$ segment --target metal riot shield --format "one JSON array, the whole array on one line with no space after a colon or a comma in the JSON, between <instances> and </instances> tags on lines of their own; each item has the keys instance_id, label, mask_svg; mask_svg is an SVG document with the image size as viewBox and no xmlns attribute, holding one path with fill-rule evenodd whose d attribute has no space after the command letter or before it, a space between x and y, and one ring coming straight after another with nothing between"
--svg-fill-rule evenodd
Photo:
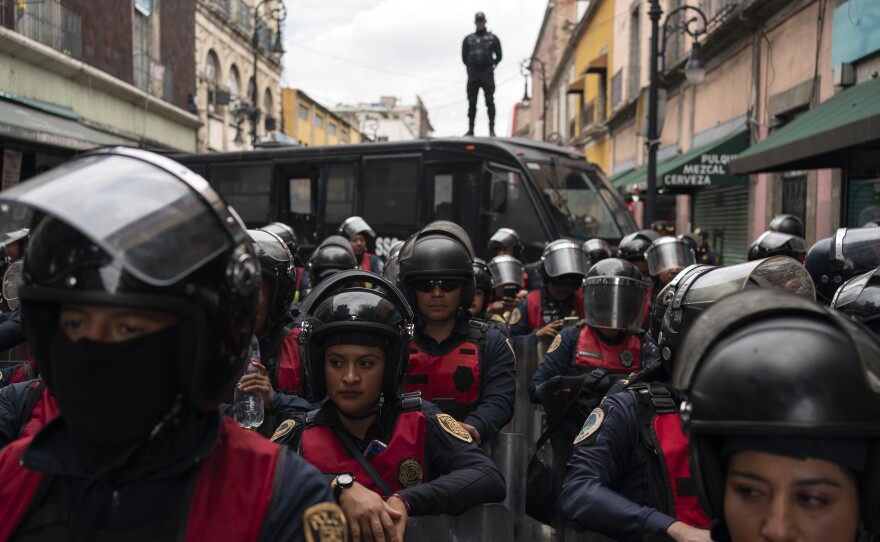
<instances>
[{"instance_id":1,"label":"metal riot shield","mask_svg":"<svg viewBox=\"0 0 880 542\"><path fill-rule=\"evenodd\" d=\"M22 281L21 275L22 271L23 261L20 259L7 267L4 273L2 285L2 302L0 302L0 310L3 313L16 310L20 304L18 291Z\"/></svg>"},{"instance_id":2,"label":"metal riot shield","mask_svg":"<svg viewBox=\"0 0 880 542\"><path fill-rule=\"evenodd\" d=\"M404 538L405 542L418 542L432 540L441 540L453 542L509 542L514 539L513 519L508 509L500 504L489 504L475 507L463 514L455 517L446 515L436 516L415 517L409 518Z\"/></svg>"},{"instance_id":3,"label":"metal riot shield","mask_svg":"<svg viewBox=\"0 0 880 542\"><path fill-rule=\"evenodd\" d=\"M525 517L526 477L529 443L524 435L520 434L500 432L492 441L485 443L482 447L493 461L504 478L507 486L507 494L505 499L501 504L510 512L514 528L514 538L517 542L530 539L524 536L524 526L523 521Z\"/></svg>"}]
</instances>

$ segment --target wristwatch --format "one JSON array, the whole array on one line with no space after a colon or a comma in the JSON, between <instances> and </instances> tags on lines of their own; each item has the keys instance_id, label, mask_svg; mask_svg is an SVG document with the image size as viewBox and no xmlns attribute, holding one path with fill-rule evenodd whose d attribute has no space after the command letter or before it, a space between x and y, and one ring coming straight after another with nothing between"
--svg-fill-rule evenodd
<instances>
[{"instance_id":1,"label":"wristwatch","mask_svg":"<svg viewBox=\"0 0 880 542\"><path fill-rule=\"evenodd\" d=\"M334 498L337 503L339 503L340 498L342 490L349 488L354 484L355 478L352 473L344 473L337 475L335 479L336 483L334 489Z\"/></svg>"}]
</instances>

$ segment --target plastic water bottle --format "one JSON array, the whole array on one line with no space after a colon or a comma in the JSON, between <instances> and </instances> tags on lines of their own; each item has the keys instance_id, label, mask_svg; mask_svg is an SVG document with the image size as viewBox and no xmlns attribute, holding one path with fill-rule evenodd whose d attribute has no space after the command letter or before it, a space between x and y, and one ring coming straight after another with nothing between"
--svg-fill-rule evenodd
<instances>
[{"instance_id":1,"label":"plastic water bottle","mask_svg":"<svg viewBox=\"0 0 880 542\"><path fill-rule=\"evenodd\" d=\"M264 407L262 396L256 392L245 392L241 391L236 387L234 394L234 413L235 419L242 428L251 429L258 427L263 423L264 417ZM258 373L258 369L254 364L260 362L260 353L258 340L254 337L251 342L249 363L244 374L254 374Z\"/></svg>"}]
</instances>

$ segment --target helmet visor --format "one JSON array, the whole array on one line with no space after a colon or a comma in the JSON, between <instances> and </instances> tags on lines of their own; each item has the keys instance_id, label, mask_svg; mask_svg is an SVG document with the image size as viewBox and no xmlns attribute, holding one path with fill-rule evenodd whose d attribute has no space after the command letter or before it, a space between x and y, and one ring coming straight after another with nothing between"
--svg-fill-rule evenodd
<instances>
[{"instance_id":1,"label":"helmet visor","mask_svg":"<svg viewBox=\"0 0 880 542\"><path fill-rule=\"evenodd\" d=\"M794 252L806 252L806 248L804 240L797 236L785 233L773 231L765 231L756 241L755 243L768 250L776 250L782 248L787 248Z\"/></svg>"},{"instance_id":2,"label":"helmet visor","mask_svg":"<svg viewBox=\"0 0 880 542\"><path fill-rule=\"evenodd\" d=\"M489 261L488 266L496 286L506 286L513 285L520 286L523 281L523 265L521 261L511 256L498 256Z\"/></svg>"},{"instance_id":3,"label":"helmet visor","mask_svg":"<svg viewBox=\"0 0 880 542\"><path fill-rule=\"evenodd\" d=\"M342 230L342 233L349 237L359 234L367 234L371 237L376 237L375 233L366 222L365 220L360 217L353 217L344 223Z\"/></svg>"},{"instance_id":4,"label":"helmet visor","mask_svg":"<svg viewBox=\"0 0 880 542\"><path fill-rule=\"evenodd\" d=\"M635 331L641 329L645 313L645 306L648 301L647 297L648 287L644 282L624 277L600 277L588 277L583 288L585 311L585 319L588 324L595 327Z\"/></svg>"},{"instance_id":5,"label":"helmet visor","mask_svg":"<svg viewBox=\"0 0 880 542\"><path fill-rule=\"evenodd\" d=\"M855 301L859 298L866 287L876 273L876 270L859 275L845 282L835 293L831 306L836 309L845 309L851 303Z\"/></svg>"},{"instance_id":6,"label":"helmet visor","mask_svg":"<svg viewBox=\"0 0 880 542\"><path fill-rule=\"evenodd\" d=\"M231 242L217 213L195 189L168 171L142 160L120 155L93 155L74 160L0 194L0 231L10 231L30 226L37 212L53 216L74 227L96 244L131 274L146 283L157 286L173 284L230 247Z\"/></svg>"},{"instance_id":7,"label":"helmet visor","mask_svg":"<svg viewBox=\"0 0 880 542\"><path fill-rule=\"evenodd\" d=\"M842 262L852 262L856 268L868 269L880 266L880 228L840 228L832 239L831 254L833 259Z\"/></svg>"},{"instance_id":8,"label":"helmet visor","mask_svg":"<svg viewBox=\"0 0 880 542\"><path fill-rule=\"evenodd\" d=\"M696 263L693 250L684 242L669 236L668 241L658 242L651 245L646 252L646 258L649 269L649 274L653 276L659 275L662 272L671 269L683 269L691 265Z\"/></svg>"},{"instance_id":9,"label":"helmet visor","mask_svg":"<svg viewBox=\"0 0 880 542\"><path fill-rule=\"evenodd\" d=\"M815 300L815 292L812 280L806 269L794 259L784 256L777 256L727 267L713 267L692 282L685 292L681 292L676 297L685 305L702 310L722 298L740 290L763 288L781 289L808 299Z\"/></svg>"},{"instance_id":10,"label":"helmet visor","mask_svg":"<svg viewBox=\"0 0 880 542\"><path fill-rule=\"evenodd\" d=\"M253 243L257 245L267 257L278 262L289 263L291 255L288 252L286 247L280 239L269 233L258 230L247 230Z\"/></svg>"},{"instance_id":11,"label":"helmet visor","mask_svg":"<svg viewBox=\"0 0 880 542\"><path fill-rule=\"evenodd\" d=\"M501 228L491 236L488 244L490 249L498 245L509 248L516 246L519 240L518 236L514 230L507 228Z\"/></svg>"},{"instance_id":12,"label":"helmet visor","mask_svg":"<svg viewBox=\"0 0 880 542\"><path fill-rule=\"evenodd\" d=\"M581 247L574 243L569 244L561 244L554 248L544 256L543 261L545 270L550 277L555 277L568 274L578 274L584 277L589 268L587 258Z\"/></svg>"}]
</instances>

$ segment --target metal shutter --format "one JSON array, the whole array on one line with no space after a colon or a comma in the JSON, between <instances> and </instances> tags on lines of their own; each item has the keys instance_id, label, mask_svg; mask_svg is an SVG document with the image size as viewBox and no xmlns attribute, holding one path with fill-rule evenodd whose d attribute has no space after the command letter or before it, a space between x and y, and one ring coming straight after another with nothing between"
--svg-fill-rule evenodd
<instances>
[{"instance_id":1,"label":"metal shutter","mask_svg":"<svg viewBox=\"0 0 880 542\"><path fill-rule=\"evenodd\" d=\"M693 202L692 224L694 228L699 227L709 231L711 247L720 254L724 266L746 261L748 248L750 244L748 237L748 215L749 187L745 186L724 186L699 190L694 193Z\"/></svg>"}]
</instances>

